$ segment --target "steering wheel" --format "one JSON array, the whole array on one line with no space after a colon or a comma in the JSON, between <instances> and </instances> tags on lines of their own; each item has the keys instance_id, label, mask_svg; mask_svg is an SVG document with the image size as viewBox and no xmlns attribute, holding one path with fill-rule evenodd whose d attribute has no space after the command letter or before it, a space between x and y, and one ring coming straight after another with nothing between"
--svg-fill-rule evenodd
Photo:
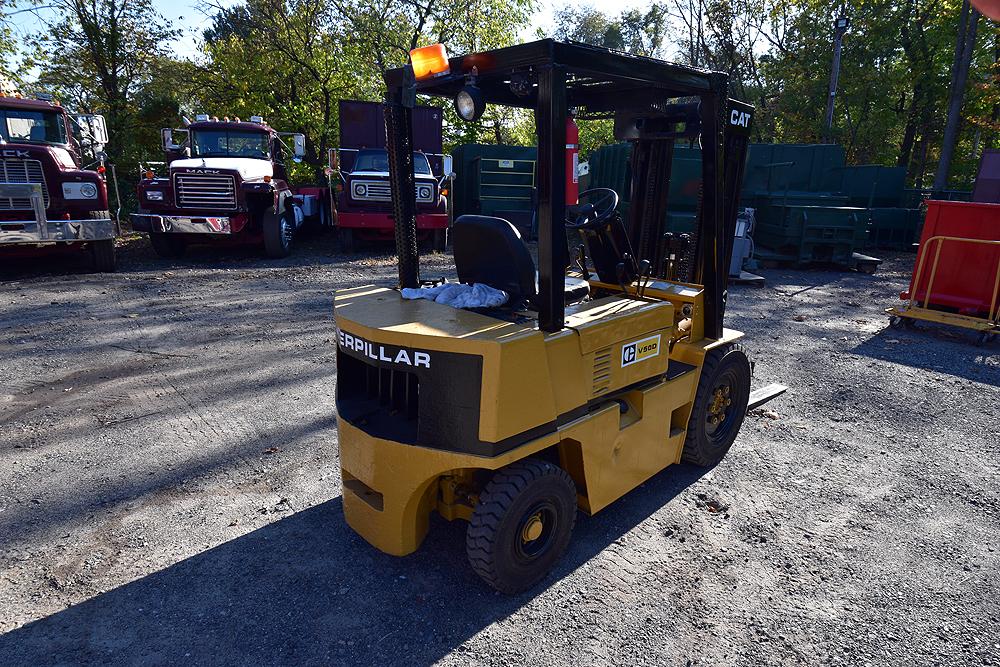
<instances>
[{"instance_id":1,"label":"steering wheel","mask_svg":"<svg viewBox=\"0 0 1000 667\"><path fill-rule=\"evenodd\" d=\"M565 227L569 229L582 230L600 230L615 212L619 202L619 195L611 188L594 188L579 194L580 204L565 206ZM593 200L584 203L585 199Z\"/></svg>"}]
</instances>

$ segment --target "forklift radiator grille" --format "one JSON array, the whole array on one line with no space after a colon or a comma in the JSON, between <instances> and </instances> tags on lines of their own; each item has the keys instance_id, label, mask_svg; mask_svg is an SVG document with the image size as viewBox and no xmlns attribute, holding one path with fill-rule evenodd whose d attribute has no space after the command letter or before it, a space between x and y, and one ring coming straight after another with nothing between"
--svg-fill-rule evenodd
<instances>
[{"instance_id":1,"label":"forklift radiator grille","mask_svg":"<svg viewBox=\"0 0 1000 667\"><path fill-rule=\"evenodd\" d=\"M365 365L366 371L366 391L369 399L375 400L392 415L416 420L418 412L418 403L419 385L417 375L404 371Z\"/></svg>"},{"instance_id":2,"label":"forklift radiator grille","mask_svg":"<svg viewBox=\"0 0 1000 667\"><path fill-rule=\"evenodd\" d=\"M48 209L49 201L49 195L42 168L41 162L37 160L4 159L0 161L0 183L36 183L41 184L44 204ZM1 197L0 202L0 210L31 210L30 200L26 198L17 198Z\"/></svg>"},{"instance_id":3,"label":"forklift radiator grille","mask_svg":"<svg viewBox=\"0 0 1000 667\"><path fill-rule=\"evenodd\" d=\"M415 373L389 368L383 368L337 350L337 406L341 418L364 429L374 435L405 443L415 444L417 439L419 399L419 380Z\"/></svg>"},{"instance_id":4,"label":"forklift radiator grille","mask_svg":"<svg viewBox=\"0 0 1000 667\"><path fill-rule=\"evenodd\" d=\"M235 178L231 175L215 175L182 173L175 175L175 189L178 207L197 209L235 209L237 205L235 185Z\"/></svg>"},{"instance_id":5,"label":"forklift radiator grille","mask_svg":"<svg viewBox=\"0 0 1000 667\"><path fill-rule=\"evenodd\" d=\"M596 352L594 362L592 396L598 396L608 391L611 381L611 352L610 347Z\"/></svg>"}]
</instances>

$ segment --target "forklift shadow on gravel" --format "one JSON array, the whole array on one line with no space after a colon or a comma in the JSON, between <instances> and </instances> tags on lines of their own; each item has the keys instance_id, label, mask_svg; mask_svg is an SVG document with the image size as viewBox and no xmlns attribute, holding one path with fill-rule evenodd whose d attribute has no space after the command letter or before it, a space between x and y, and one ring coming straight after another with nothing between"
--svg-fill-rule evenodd
<instances>
[{"instance_id":1,"label":"forklift shadow on gravel","mask_svg":"<svg viewBox=\"0 0 1000 667\"><path fill-rule=\"evenodd\" d=\"M699 479L705 469L679 464L651 479L600 515L579 518L576 538L545 586L514 597L499 596L485 587L464 566L465 552L457 546L461 526L441 520L420 551L402 560L371 549L339 519L343 511L341 497L301 511L156 572L0 636L0 664L114 664L121 663L188 664L206 661L219 665L272 664L319 664L362 665L400 663L429 664L443 657L488 626L507 617L608 548ZM618 572L614 583L603 583L599 566L584 576L594 578L588 588L600 595L601 586L619 586L628 573Z\"/></svg>"}]
</instances>

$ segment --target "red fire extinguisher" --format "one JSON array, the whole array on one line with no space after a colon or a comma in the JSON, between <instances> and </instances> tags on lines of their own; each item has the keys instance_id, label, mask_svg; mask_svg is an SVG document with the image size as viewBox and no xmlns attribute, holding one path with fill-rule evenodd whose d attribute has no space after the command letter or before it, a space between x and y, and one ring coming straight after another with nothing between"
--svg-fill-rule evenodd
<instances>
[{"instance_id":1,"label":"red fire extinguisher","mask_svg":"<svg viewBox=\"0 0 1000 667\"><path fill-rule=\"evenodd\" d=\"M579 192L578 172L579 160L579 129L571 114L568 114L566 124L566 188L565 193L566 205L578 204Z\"/></svg>"}]
</instances>

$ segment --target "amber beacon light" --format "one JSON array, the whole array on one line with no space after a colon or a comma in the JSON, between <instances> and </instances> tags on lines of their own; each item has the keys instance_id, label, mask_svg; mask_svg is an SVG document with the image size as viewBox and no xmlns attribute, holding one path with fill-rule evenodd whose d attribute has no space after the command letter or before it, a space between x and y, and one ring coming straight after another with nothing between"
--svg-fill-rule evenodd
<instances>
[{"instance_id":1,"label":"amber beacon light","mask_svg":"<svg viewBox=\"0 0 1000 667\"><path fill-rule=\"evenodd\" d=\"M421 47L410 51L410 57L414 75L417 80L435 77L450 73L447 53L443 44L435 44L429 46Z\"/></svg>"}]
</instances>

